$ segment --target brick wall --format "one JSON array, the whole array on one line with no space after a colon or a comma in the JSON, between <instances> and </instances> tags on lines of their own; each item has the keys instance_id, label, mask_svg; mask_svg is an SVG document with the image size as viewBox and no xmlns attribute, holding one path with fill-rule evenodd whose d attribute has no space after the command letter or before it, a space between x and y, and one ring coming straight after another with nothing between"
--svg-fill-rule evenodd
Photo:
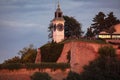
<instances>
[{"instance_id":1,"label":"brick wall","mask_svg":"<svg viewBox=\"0 0 120 80\"><path fill-rule=\"evenodd\" d=\"M97 53L99 48L103 46L106 46L106 44L99 44L95 43L83 42L77 41L79 42L75 41L77 42L70 42L65 44L62 52L60 57L57 62L59 63L63 62L67 62L68 60L67 59L67 55L70 50L71 54L71 58L70 62L71 66L71 70L75 72L79 73L83 71L83 66L88 65L90 61L92 61L96 58L97 58L98 53L97 55Z\"/></svg>"},{"instance_id":2,"label":"brick wall","mask_svg":"<svg viewBox=\"0 0 120 80\"><path fill-rule=\"evenodd\" d=\"M33 70L21 69L12 71L8 70L7 70L3 69L5 70L0 70L0 80L31 80L30 77L34 72L39 72L39 70L37 69ZM69 71L69 69L66 69L66 71L62 71L58 69L59 70L53 71L50 69L45 69L41 72L47 72L53 79L54 80L64 80L62 79L66 78L67 75Z\"/></svg>"}]
</instances>

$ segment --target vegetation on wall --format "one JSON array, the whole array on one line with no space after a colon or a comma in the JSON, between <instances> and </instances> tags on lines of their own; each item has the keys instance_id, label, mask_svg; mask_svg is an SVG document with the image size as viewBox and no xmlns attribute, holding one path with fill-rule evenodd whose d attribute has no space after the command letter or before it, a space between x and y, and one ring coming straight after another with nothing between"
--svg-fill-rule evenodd
<instances>
[{"instance_id":1,"label":"vegetation on wall","mask_svg":"<svg viewBox=\"0 0 120 80\"><path fill-rule=\"evenodd\" d=\"M49 43L45 45L40 48L41 50L41 61L44 62L56 62L60 56L62 52L64 44L62 43Z\"/></svg>"},{"instance_id":2,"label":"vegetation on wall","mask_svg":"<svg viewBox=\"0 0 120 80\"><path fill-rule=\"evenodd\" d=\"M0 70L3 69L14 70L18 70L24 68L26 68L28 70L32 70L36 69L43 70L49 68L54 71L58 69L62 70L63 71L69 68L70 68L70 64L66 63L39 63L41 64L29 63L24 64L18 63L11 63L7 64L0 64Z\"/></svg>"},{"instance_id":3,"label":"vegetation on wall","mask_svg":"<svg viewBox=\"0 0 120 80\"><path fill-rule=\"evenodd\" d=\"M66 63L70 63L71 59L71 51L68 51L67 56L66 55L68 62Z\"/></svg>"},{"instance_id":4,"label":"vegetation on wall","mask_svg":"<svg viewBox=\"0 0 120 80\"><path fill-rule=\"evenodd\" d=\"M27 64L25 65L27 69L30 69L28 70L33 69L37 69L38 68L40 70L44 69L49 68L55 71L55 70L60 69L63 71L68 68L70 68L70 64L66 63L46 63L34 64L30 63L32 64Z\"/></svg>"},{"instance_id":5,"label":"vegetation on wall","mask_svg":"<svg viewBox=\"0 0 120 80\"><path fill-rule=\"evenodd\" d=\"M41 61L44 62L56 62L60 56L63 49L64 43L57 43L51 42L53 43L49 43L45 45L40 48L41 50ZM20 56L16 56L10 59L4 61L4 64L11 63L34 63L35 61L35 60L37 53L37 49L34 48L33 45L29 45L28 47L25 47L21 50L20 50L18 54L21 56L19 57Z\"/></svg>"},{"instance_id":6,"label":"vegetation on wall","mask_svg":"<svg viewBox=\"0 0 120 80\"><path fill-rule=\"evenodd\" d=\"M0 64L0 69L4 69L13 70L17 70L23 68L23 65L19 63L7 63L5 64Z\"/></svg>"}]
</instances>

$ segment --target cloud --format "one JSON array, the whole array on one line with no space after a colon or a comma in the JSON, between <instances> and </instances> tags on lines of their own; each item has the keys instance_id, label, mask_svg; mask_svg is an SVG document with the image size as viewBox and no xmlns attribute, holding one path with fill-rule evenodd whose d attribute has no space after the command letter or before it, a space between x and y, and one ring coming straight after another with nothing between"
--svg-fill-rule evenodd
<instances>
[{"instance_id":1,"label":"cloud","mask_svg":"<svg viewBox=\"0 0 120 80\"><path fill-rule=\"evenodd\" d=\"M18 21L0 21L0 25L4 27L16 28L14 27L18 28L19 27L23 28L21 27L30 27L28 28L34 27L36 27L41 24L35 23L30 23L32 22L27 23Z\"/></svg>"},{"instance_id":2,"label":"cloud","mask_svg":"<svg viewBox=\"0 0 120 80\"><path fill-rule=\"evenodd\" d=\"M97 8L95 9L100 8L105 8L116 9L117 7L117 10L120 6L120 0L113 0L115 1L111 0L71 0L71 2L75 3L73 2L77 3L82 4L85 4L80 7L85 8L86 8L86 10L90 9L91 8Z\"/></svg>"},{"instance_id":3,"label":"cloud","mask_svg":"<svg viewBox=\"0 0 120 80\"><path fill-rule=\"evenodd\" d=\"M36 1L32 0L1 0L0 3L0 14L5 14L3 13L7 14L10 13L8 14L13 13L20 13L21 15L21 11L23 13L29 12L29 13L37 11L46 11L52 8L50 8L50 7L52 3L52 1L45 0L39 1L41 0L34 0Z\"/></svg>"}]
</instances>

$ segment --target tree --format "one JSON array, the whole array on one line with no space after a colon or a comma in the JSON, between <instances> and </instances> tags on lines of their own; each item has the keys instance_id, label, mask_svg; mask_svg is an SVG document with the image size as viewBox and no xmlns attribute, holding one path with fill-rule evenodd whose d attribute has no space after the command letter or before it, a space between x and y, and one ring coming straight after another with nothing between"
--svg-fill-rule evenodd
<instances>
[{"instance_id":1,"label":"tree","mask_svg":"<svg viewBox=\"0 0 120 80\"><path fill-rule=\"evenodd\" d=\"M67 78L64 80L80 80L80 75L74 72L71 72L71 70L68 74Z\"/></svg>"},{"instance_id":2,"label":"tree","mask_svg":"<svg viewBox=\"0 0 120 80\"><path fill-rule=\"evenodd\" d=\"M112 33L115 31L113 27L111 27L119 23L120 23L120 19L119 21L113 14L113 12L111 12L107 15L109 16L105 18L105 20L106 26L105 24L106 30L107 32Z\"/></svg>"},{"instance_id":3,"label":"tree","mask_svg":"<svg viewBox=\"0 0 120 80\"><path fill-rule=\"evenodd\" d=\"M54 36L52 35L53 33L52 29L53 31L53 25L51 23L48 28L48 33L49 31L48 38L50 39Z\"/></svg>"},{"instance_id":4,"label":"tree","mask_svg":"<svg viewBox=\"0 0 120 80\"><path fill-rule=\"evenodd\" d=\"M19 56L16 56L12 58L4 61L4 64L11 63L21 63L21 60Z\"/></svg>"},{"instance_id":5,"label":"tree","mask_svg":"<svg viewBox=\"0 0 120 80\"><path fill-rule=\"evenodd\" d=\"M34 48L33 47L32 43L31 45L28 46L30 47L26 47L21 50L20 50L18 54L21 55L21 62L24 63L34 63L35 62L36 54L37 54L37 50Z\"/></svg>"},{"instance_id":6,"label":"tree","mask_svg":"<svg viewBox=\"0 0 120 80\"><path fill-rule=\"evenodd\" d=\"M111 33L113 33L115 31L113 27L115 25L119 23L120 23L120 19L119 21L113 14L113 12L111 12L106 16L103 12L99 12L95 17L94 19L93 17L93 22L95 23L91 24L91 28L93 28L93 31L94 35L98 35L101 31L105 31Z\"/></svg>"},{"instance_id":7,"label":"tree","mask_svg":"<svg viewBox=\"0 0 120 80\"><path fill-rule=\"evenodd\" d=\"M91 27L89 28L88 28L86 33L85 36L85 37L90 38L94 37L94 35Z\"/></svg>"},{"instance_id":8,"label":"tree","mask_svg":"<svg viewBox=\"0 0 120 80\"><path fill-rule=\"evenodd\" d=\"M93 18L93 22L95 22L90 26L95 30L93 31L94 35L96 35L104 29L105 19L105 14L103 12L99 12L98 15L95 16L95 18Z\"/></svg>"},{"instance_id":9,"label":"tree","mask_svg":"<svg viewBox=\"0 0 120 80\"><path fill-rule=\"evenodd\" d=\"M10 59L4 61L3 63L34 63L35 61L36 56L37 54L37 50L33 47L32 43L31 45L28 46L30 47L26 47L19 51L18 53L20 56L21 57L17 56L16 56Z\"/></svg>"},{"instance_id":10,"label":"tree","mask_svg":"<svg viewBox=\"0 0 120 80\"><path fill-rule=\"evenodd\" d=\"M99 54L101 58L115 58L115 60L117 55L116 54L116 50L111 46L103 46L105 47L101 47L98 51Z\"/></svg>"},{"instance_id":11,"label":"tree","mask_svg":"<svg viewBox=\"0 0 120 80\"><path fill-rule=\"evenodd\" d=\"M77 38L81 36L83 32L81 28L81 24L73 17L65 16L63 16L65 20L65 37L70 38L68 37L73 37L73 36L77 37Z\"/></svg>"},{"instance_id":12,"label":"tree","mask_svg":"<svg viewBox=\"0 0 120 80\"><path fill-rule=\"evenodd\" d=\"M67 38L71 37L75 37L74 36L78 38L79 37L81 36L83 32L81 28L81 24L73 17L65 16L63 16L65 20L65 24L64 28L65 30L65 37ZM52 34L53 26L51 23L48 28L49 35L47 36L50 38L52 38Z\"/></svg>"},{"instance_id":13,"label":"tree","mask_svg":"<svg viewBox=\"0 0 120 80\"><path fill-rule=\"evenodd\" d=\"M99 57L95 60L91 62L90 63L89 65L84 67L84 73L83 71L80 75L81 80L119 80L120 78L120 63L118 59L117 58L115 51L115 49L110 46L109 48L109 46L105 46L105 47L100 48L98 52L99 52Z\"/></svg>"},{"instance_id":14,"label":"tree","mask_svg":"<svg viewBox=\"0 0 120 80\"><path fill-rule=\"evenodd\" d=\"M51 78L48 74L48 73L35 72L31 77L31 80L51 80Z\"/></svg>"}]
</instances>

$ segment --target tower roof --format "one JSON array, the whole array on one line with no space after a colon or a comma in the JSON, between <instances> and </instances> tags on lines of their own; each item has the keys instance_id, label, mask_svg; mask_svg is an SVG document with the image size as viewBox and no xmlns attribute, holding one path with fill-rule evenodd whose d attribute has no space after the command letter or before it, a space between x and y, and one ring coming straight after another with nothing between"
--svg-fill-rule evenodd
<instances>
[{"instance_id":1,"label":"tower roof","mask_svg":"<svg viewBox=\"0 0 120 80\"><path fill-rule=\"evenodd\" d=\"M58 0L58 8L60 8L60 4Z\"/></svg>"},{"instance_id":2,"label":"tower roof","mask_svg":"<svg viewBox=\"0 0 120 80\"><path fill-rule=\"evenodd\" d=\"M63 12L61 10L59 0L58 3L57 7L56 12Z\"/></svg>"},{"instance_id":3,"label":"tower roof","mask_svg":"<svg viewBox=\"0 0 120 80\"><path fill-rule=\"evenodd\" d=\"M58 0L57 8L55 12L55 16L53 20L53 21L57 21L55 20L60 21L64 21L63 14L62 10L61 10L59 1Z\"/></svg>"}]
</instances>

